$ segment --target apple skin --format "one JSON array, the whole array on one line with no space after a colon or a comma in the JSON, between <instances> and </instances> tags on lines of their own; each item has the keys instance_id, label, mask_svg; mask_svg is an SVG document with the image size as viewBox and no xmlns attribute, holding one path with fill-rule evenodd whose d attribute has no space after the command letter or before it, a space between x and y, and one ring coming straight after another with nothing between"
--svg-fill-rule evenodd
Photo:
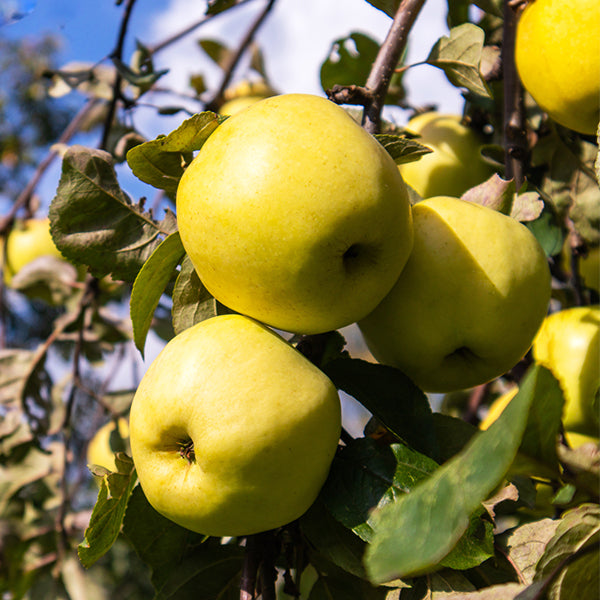
<instances>
[{"instance_id":1,"label":"apple skin","mask_svg":"<svg viewBox=\"0 0 600 600\"><path fill-rule=\"evenodd\" d=\"M565 430L591 436L600 437L600 305L582 307L572 307L551 314L544 321L534 341L532 349L534 359L551 370L561 385L565 398L565 405L563 413L563 423Z\"/></svg>"},{"instance_id":2,"label":"apple skin","mask_svg":"<svg viewBox=\"0 0 600 600\"><path fill-rule=\"evenodd\" d=\"M494 172L492 166L484 161L480 153L481 140L475 131L461 123L461 117L457 115L439 113L433 111L414 116L406 125L406 129L421 136L417 141L431 148L433 152L422 156L419 160L404 164L398 166L405 181L423 198L428 198L442 195L459 197L469 189L487 180Z\"/></svg>"},{"instance_id":3,"label":"apple skin","mask_svg":"<svg viewBox=\"0 0 600 600\"><path fill-rule=\"evenodd\" d=\"M47 218L41 219L29 219L16 223L8 235L6 242L6 260L4 266L4 282L9 287L13 277L25 266L34 260L43 256L53 256L64 260L64 258L53 242L50 232L50 224Z\"/></svg>"},{"instance_id":4,"label":"apple skin","mask_svg":"<svg viewBox=\"0 0 600 600\"><path fill-rule=\"evenodd\" d=\"M282 330L309 335L345 327L369 313L393 286L407 259L412 245L412 219L407 190L395 164L384 148L340 107L321 97L303 94L287 94L264 99L227 120L216 129L184 173L177 191L177 216L182 242L203 284L214 297L229 308Z\"/></svg>"},{"instance_id":5,"label":"apple skin","mask_svg":"<svg viewBox=\"0 0 600 600\"><path fill-rule=\"evenodd\" d=\"M116 425L113 419L99 428L88 444L87 453L87 460L88 464L101 466L111 471L116 471L115 454L111 448L110 443L110 436L115 431ZM126 418L119 418L117 422L120 436L127 446L129 437L129 427Z\"/></svg>"},{"instance_id":6,"label":"apple skin","mask_svg":"<svg viewBox=\"0 0 600 600\"><path fill-rule=\"evenodd\" d=\"M243 96L234 98L224 103L219 110L219 114L226 116L232 116L251 106L265 98L262 96Z\"/></svg>"},{"instance_id":7,"label":"apple skin","mask_svg":"<svg viewBox=\"0 0 600 600\"><path fill-rule=\"evenodd\" d=\"M578 0L572 3L561 0L536 0L526 6L519 19L516 32L515 55L516 66L523 85L539 106L561 125L584 134L596 134L600 115L600 29L600 3L596 0Z\"/></svg>"},{"instance_id":8,"label":"apple skin","mask_svg":"<svg viewBox=\"0 0 600 600\"><path fill-rule=\"evenodd\" d=\"M445 392L468 388L492 380L514 366L525 354L546 314L550 295L550 273L544 252L531 232L519 222L489 208L451 197L435 197L413 205L414 245L411 256L393 289L371 314L358 323L365 340L374 357L380 362L399 368L426 392Z\"/></svg>"},{"instance_id":9,"label":"apple skin","mask_svg":"<svg viewBox=\"0 0 600 600\"><path fill-rule=\"evenodd\" d=\"M335 386L322 372L277 334L256 321L240 315L221 315L201 322L179 334L168 343L146 372L135 395L130 412L130 439L133 459L142 488L149 502L159 513L188 529L212 536L241 536L279 527L301 516L314 501L328 474L341 431L340 402ZM192 440L193 452L188 461L185 448Z\"/></svg>"}]
</instances>

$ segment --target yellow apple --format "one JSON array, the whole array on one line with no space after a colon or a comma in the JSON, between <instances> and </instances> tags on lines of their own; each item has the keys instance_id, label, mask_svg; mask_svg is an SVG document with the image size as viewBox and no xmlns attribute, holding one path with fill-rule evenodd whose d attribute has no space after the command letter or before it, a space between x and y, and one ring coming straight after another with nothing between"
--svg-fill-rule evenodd
<instances>
[{"instance_id":1,"label":"yellow apple","mask_svg":"<svg viewBox=\"0 0 600 600\"><path fill-rule=\"evenodd\" d=\"M518 386L515 385L495 399L490 406L486 415L479 424L479 428L486 431L497 419L509 403L516 395L519 389Z\"/></svg>"},{"instance_id":2,"label":"yellow apple","mask_svg":"<svg viewBox=\"0 0 600 600\"><path fill-rule=\"evenodd\" d=\"M600 402L600 305L584 307L572 307L551 314L544 321L534 341L532 351L535 360L550 369L561 385L565 398L565 405L563 413L564 430L599 437Z\"/></svg>"},{"instance_id":3,"label":"yellow apple","mask_svg":"<svg viewBox=\"0 0 600 600\"><path fill-rule=\"evenodd\" d=\"M527 351L546 313L550 296L550 273L543 250L531 232L516 220L486 207L452 197L435 197L413 205L414 245L410 258L393 289L371 314L358 323L373 356L381 362L397 367L410 377L425 391L444 392L468 388L491 380L513 367Z\"/></svg>"},{"instance_id":4,"label":"yellow apple","mask_svg":"<svg viewBox=\"0 0 600 600\"><path fill-rule=\"evenodd\" d=\"M219 114L230 116L234 115L248 107L265 98L275 95L277 93L263 80L253 81L243 80L242 81L226 90L224 95L225 101L219 110Z\"/></svg>"},{"instance_id":5,"label":"yellow apple","mask_svg":"<svg viewBox=\"0 0 600 600\"><path fill-rule=\"evenodd\" d=\"M150 504L161 514L184 527L207 535L222 536L246 535L282 526L303 514L314 501L327 476L340 436L340 401L333 383L307 359L272 330L245 316L229 314L208 319L180 333L168 343L146 372L135 395L130 412L130 436L132 455L141 486Z\"/></svg>"},{"instance_id":6,"label":"yellow apple","mask_svg":"<svg viewBox=\"0 0 600 600\"><path fill-rule=\"evenodd\" d=\"M565 431L565 437L568 444L572 449L575 449L588 444L593 444L597 446L600 444L600 440L598 430L595 435L588 435L576 432L569 431Z\"/></svg>"},{"instance_id":7,"label":"yellow apple","mask_svg":"<svg viewBox=\"0 0 600 600\"><path fill-rule=\"evenodd\" d=\"M42 219L29 219L16 223L10 232L6 241L6 259L4 263L4 280L6 285L10 286L12 279L22 268L36 259L45 256L52 256L63 259L62 255L55 245L50 234L49 221L46 217Z\"/></svg>"},{"instance_id":8,"label":"yellow apple","mask_svg":"<svg viewBox=\"0 0 600 600\"><path fill-rule=\"evenodd\" d=\"M474 130L462 124L460 115L442 114L433 111L414 116L405 127L411 132L420 135L417 141L431 148L433 152L422 156L419 160L400 165L399 169L406 183L412 187L421 197L426 198L442 195L459 197L469 189L488 179L494 171L491 165L485 162L480 153L482 141Z\"/></svg>"},{"instance_id":9,"label":"yellow apple","mask_svg":"<svg viewBox=\"0 0 600 600\"><path fill-rule=\"evenodd\" d=\"M234 98L224 103L219 110L220 115L230 116L234 115L263 99L263 96L241 96L243 97Z\"/></svg>"},{"instance_id":10,"label":"yellow apple","mask_svg":"<svg viewBox=\"0 0 600 600\"><path fill-rule=\"evenodd\" d=\"M540 107L556 121L566 127L585 134L596 134L600 115L600 26L600 2L596 0L575 0L569 3L562 0L535 0L527 4L518 22L516 34L515 59L518 72L523 85Z\"/></svg>"},{"instance_id":11,"label":"yellow apple","mask_svg":"<svg viewBox=\"0 0 600 600\"><path fill-rule=\"evenodd\" d=\"M87 460L88 464L101 466L111 471L116 471L115 458L115 452L111 447L111 435L116 431L117 425L113 419L100 428L91 439L88 445L87 452ZM119 437L125 442L126 450L128 450L129 428L127 420L121 417L117 420Z\"/></svg>"},{"instance_id":12,"label":"yellow apple","mask_svg":"<svg viewBox=\"0 0 600 600\"><path fill-rule=\"evenodd\" d=\"M578 263L578 270L585 287L595 290L596 292L600 292L600 246L593 246L588 249L586 255L580 257ZM561 255L561 261L566 274L571 275L571 264L570 264L572 253L568 238L566 239Z\"/></svg>"},{"instance_id":13,"label":"yellow apple","mask_svg":"<svg viewBox=\"0 0 600 600\"><path fill-rule=\"evenodd\" d=\"M177 218L182 242L202 282L217 300L230 308L279 329L299 333L319 333L347 326L369 313L392 287L405 264L412 246L412 220L407 190L394 162L382 146L337 105L321 97L303 94L289 94L266 98L228 119L214 131L182 176L177 193Z\"/></svg>"}]
</instances>

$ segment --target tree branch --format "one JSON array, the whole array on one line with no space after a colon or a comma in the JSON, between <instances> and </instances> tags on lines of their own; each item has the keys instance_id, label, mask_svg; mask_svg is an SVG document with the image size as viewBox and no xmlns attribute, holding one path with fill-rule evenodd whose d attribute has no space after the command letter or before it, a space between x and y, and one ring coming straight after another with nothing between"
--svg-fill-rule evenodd
<instances>
[{"instance_id":1,"label":"tree branch","mask_svg":"<svg viewBox=\"0 0 600 600\"><path fill-rule=\"evenodd\" d=\"M257 32L271 11L275 3L275 0L269 0L252 24L241 41L233 55L230 58L224 69L224 74L220 86L213 96L211 100L206 103L206 110L218 110L222 101L223 95L231 80L234 71L245 52L253 40Z\"/></svg>"},{"instance_id":2,"label":"tree branch","mask_svg":"<svg viewBox=\"0 0 600 600\"><path fill-rule=\"evenodd\" d=\"M523 92L521 83L516 68L514 54L516 31L516 27L520 13L520 4L515 4L514 0L504 0L504 14L502 56L502 66L504 81L504 104L503 108L505 163L505 179L514 179L517 191L521 188L524 181L525 164L528 158L528 148L524 113Z\"/></svg>"},{"instance_id":3,"label":"tree branch","mask_svg":"<svg viewBox=\"0 0 600 600\"><path fill-rule=\"evenodd\" d=\"M370 133L374 134L380 130L381 114L391 79L399 61L406 47L409 32L426 0L403 0L400 4L395 15L393 22L374 62L366 83L364 87L354 86L334 86L327 94L330 99L339 104L359 104L364 106L363 121L363 127Z\"/></svg>"},{"instance_id":4,"label":"tree branch","mask_svg":"<svg viewBox=\"0 0 600 600\"><path fill-rule=\"evenodd\" d=\"M108 141L112 127L118 101L121 97L121 93L122 77L117 69L113 86L113 92L111 100L108 106L100 148L107 149L108 145ZM126 4L120 27L116 45L114 51L110 54L111 58L117 58L122 60L124 43L126 34L133 8L136 0L128 0Z\"/></svg>"}]
</instances>

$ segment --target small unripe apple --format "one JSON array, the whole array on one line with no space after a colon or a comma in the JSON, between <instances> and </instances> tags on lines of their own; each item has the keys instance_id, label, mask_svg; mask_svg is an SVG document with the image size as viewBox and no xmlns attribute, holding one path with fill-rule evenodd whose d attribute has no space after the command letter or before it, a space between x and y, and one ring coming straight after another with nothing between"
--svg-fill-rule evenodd
<instances>
[{"instance_id":1,"label":"small unripe apple","mask_svg":"<svg viewBox=\"0 0 600 600\"><path fill-rule=\"evenodd\" d=\"M276 333L256 321L240 315L221 315L201 322L174 337L151 364L136 392L130 412L130 438L133 459L141 486L149 502L157 511L181 526L207 535L222 536L246 535L279 527L301 516L315 500L328 474L341 431L340 402L335 386L319 369Z\"/></svg>"},{"instance_id":2,"label":"small unripe apple","mask_svg":"<svg viewBox=\"0 0 600 600\"><path fill-rule=\"evenodd\" d=\"M17 222L11 230L6 241L6 256L4 264L4 280L6 285L10 286L12 279L22 268L36 259L45 256L52 256L62 259L62 255L53 242L50 232L50 224L47 218L41 219L28 219L24 221Z\"/></svg>"},{"instance_id":3,"label":"small unripe apple","mask_svg":"<svg viewBox=\"0 0 600 600\"><path fill-rule=\"evenodd\" d=\"M410 258L392 290L370 315L358 323L373 356L379 361L399 368L426 392L445 392L472 387L494 379L513 367L526 353L546 314L550 297L550 274L545 254L533 234L519 221L486 207L452 197L435 197L413 205L414 245Z\"/></svg>"},{"instance_id":4,"label":"small unripe apple","mask_svg":"<svg viewBox=\"0 0 600 600\"><path fill-rule=\"evenodd\" d=\"M523 85L542 109L563 126L585 134L596 134L600 117L600 21L600 2L596 0L579 0L568 2L564 0L536 0L527 4L519 19L516 32L515 55L516 66Z\"/></svg>"},{"instance_id":5,"label":"small unripe apple","mask_svg":"<svg viewBox=\"0 0 600 600\"><path fill-rule=\"evenodd\" d=\"M115 458L115 449L111 448L111 436L116 433L118 426L118 434L125 444L124 451L128 451L129 431L128 421L122 417L116 421L112 420L102 426L94 435L88 444L87 453L87 462L91 465L99 465L111 471L116 471Z\"/></svg>"},{"instance_id":6,"label":"small unripe apple","mask_svg":"<svg viewBox=\"0 0 600 600\"><path fill-rule=\"evenodd\" d=\"M226 120L214 131L183 174L177 192L177 217L181 240L203 284L216 299L229 308L277 328L296 333L319 333L347 326L368 314L392 287L407 260L412 244L412 223L407 189L392 158L378 141L355 122L345 110L325 98L304 94L286 94L265 99Z\"/></svg>"},{"instance_id":7,"label":"small unripe apple","mask_svg":"<svg viewBox=\"0 0 600 600\"><path fill-rule=\"evenodd\" d=\"M417 115L408 121L406 129L420 136L417 141L431 148L433 152L423 155L419 160L400 165L399 169L405 181L409 185L423 198L428 198L442 195L459 197L469 189L487 180L494 172L493 167L483 159L480 150L482 141L476 131L461 123L461 117L457 115L443 114L432 111Z\"/></svg>"},{"instance_id":8,"label":"small unripe apple","mask_svg":"<svg viewBox=\"0 0 600 600\"><path fill-rule=\"evenodd\" d=\"M536 337L532 348L534 359L541 364L550 369L561 385L565 398L565 405L563 413L563 423L566 430L596 437L600 435L600 305L584 307L573 307L553 313L545 319Z\"/></svg>"}]
</instances>

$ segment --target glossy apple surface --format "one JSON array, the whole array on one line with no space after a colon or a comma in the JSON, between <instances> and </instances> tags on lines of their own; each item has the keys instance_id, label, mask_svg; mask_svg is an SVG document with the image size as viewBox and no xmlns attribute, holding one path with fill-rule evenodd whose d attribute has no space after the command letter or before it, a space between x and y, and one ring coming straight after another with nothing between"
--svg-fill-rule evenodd
<instances>
[{"instance_id":1,"label":"glossy apple surface","mask_svg":"<svg viewBox=\"0 0 600 600\"><path fill-rule=\"evenodd\" d=\"M369 313L391 288L405 264L412 245L412 222L407 190L395 164L384 148L340 107L321 97L301 94L290 94L265 99L220 124L184 173L177 192L177 216L182 242L206 288L225 306L279 329L299 333L319 333L349 325Z\"/></svg>"},{"instance_id":2,"label":"glossy apple surface","mask_svg":"<svg viewBox=\"0 0 600 600\"><path fill-rule=\"evenodd\" d=\"M468 388L491 380L513 367L527 351L546 314L550 295L550 273L543 250L531 232L519 222L489 208L451 197L436 197L413 205L414 247L409 260L393 289L373 312L358 324L376 360L400 369L426 391L444 392Z\"/></svg>"},{"instance_id":3,"label":"glossy apple surface","mask_svg":"<svg viewBox=\"0 0 600 600\"><path fill-rule=\"evenodd\" d=\"M469 189L487 180L493 173L493 169L482 157L480 151L482 141L475 131L461 123L461 117L457 115L439 113L431 111L413 117L407 124L406 128L412 132L420 135L417 141L431 148L433 152L422 156L419 160L400 165L399 169L406 183L412 187L423 199L441 195L459 197Z\"/></svg>"},{"instance_id":4,"label":"glossy apple surface","mask_svg":"<svg viewBox=\"0 0 600 600\"><path fill-rule=\"evenodd\" d=\"M600 117L600 11L599 0L580 0L569 2L562 0L536 0L527 4L518 22L516 34L515 59L518 72L523 85L542 109L556 121L566 127L585 134L596 134Z\"/></svg>"},{"instance_id":5,"label":"glossy apple surface","mask_svg":"<svg viewBox=\"0 0 600 600\"><path fill-rule=\"evenodd\" d=\"M161 514L188 529L208 535L221 536L246 535L282 526L303 514L314 501L327 476L340 436L340 401L335 387L327 377L285 340L261 324L240 314L214 317L184 331L170 341L146 372L135 395L130 412L131 449L140 484L150 504Z\"/></svg>"},{"instance_id":6,"label":"glossy apple surface","mask_svg":"<svg viewBox=\"0 0 600 600\"><path fill-rule=\"evenodd\" d=\"M565 406L563 414L563 423L566 430L599 437L600 400L600 305L584 307L573 307L553 313L545 319L535 339L533 346L533 355L535 360L550 369L558 380L565 396Z\"/></svg>"}]
</instances>

